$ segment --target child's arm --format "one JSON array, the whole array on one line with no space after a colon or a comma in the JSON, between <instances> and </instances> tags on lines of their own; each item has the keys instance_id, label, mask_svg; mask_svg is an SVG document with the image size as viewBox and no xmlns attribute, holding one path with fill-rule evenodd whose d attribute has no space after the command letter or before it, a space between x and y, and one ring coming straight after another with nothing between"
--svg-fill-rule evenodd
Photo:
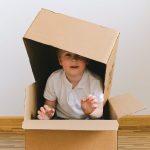
<instances>
[{"instance_id":1,"label":"child's arm","mask_svg":"<svg viewBox=\"0 0 150 150\"><path fill-rule=\"evenodd\" d=\"M83 111L85 114L86 115L90 117L91 118L100 118L103 114L103 105L102 101L101 103L98 103L98 99L94 96L93 95L89 95L85 100L81 100L81 107Z\"/></svg>"},{"instance_id":2,"label":"child's arm","mask_svg":"<svg viewBox=\"0 0 150 150\"><path fill-rule=\"evenodd\" d=\"M58 101L54 100L56 101L45 100L45 105L44 106L39 109L41 110L38 110L38 113L37 118L41 120L48 120L52 118L54 116L56 103Z\"/></svg>"},{"instance_id":3,"label":"child's arm","mask_svg":"<svg viewBox=\"0 0 150 150\"><path fill-rule=\"evenodd\" d=\"M51 108L54 108L55 110L56 104L57 101L55 100L53 101L49 100L45 100L45 105L47 105Z\"/></svg>"}]
</instances>

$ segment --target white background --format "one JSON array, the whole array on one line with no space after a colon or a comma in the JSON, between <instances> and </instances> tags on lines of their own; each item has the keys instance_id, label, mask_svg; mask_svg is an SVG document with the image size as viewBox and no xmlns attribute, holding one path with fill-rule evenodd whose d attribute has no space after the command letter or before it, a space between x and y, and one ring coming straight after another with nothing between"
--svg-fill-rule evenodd
<instances>
[{"instance_id":1,"label":"white background","mask_svg":"<svg viewBox=\"0 0 150 150\"><path fill-rule=\"evenodd\" d=\"M24 112L25 87L29 84L34 81L26 51L22 39L24 34L41 8L44 8L82 19L105 26L113 28L121 32L119 46L117 54L116 63L113 81L111 96L118 95L124 93L129 92L140 99L148 108L136 114L150 114L150 43L150 0L77 0L14 0L0 0L0 116L22 116Z\"/></svg>"}]
</instances>

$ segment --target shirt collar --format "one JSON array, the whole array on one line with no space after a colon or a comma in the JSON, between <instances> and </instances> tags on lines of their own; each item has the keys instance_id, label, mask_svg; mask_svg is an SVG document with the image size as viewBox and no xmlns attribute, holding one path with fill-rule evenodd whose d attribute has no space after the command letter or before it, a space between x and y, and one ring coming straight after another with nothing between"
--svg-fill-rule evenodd
<instances>
[{"instance_id":1,"label":"shirt collar","mask_svg":"<svg viewBox=\"0 0 150 150\"><path fill-rule=\"evenodd\" d=\"M74 89L80 88L84 88L84 84L87 82L88 76L88 70L85 70L81 79ZM67 86L68 87L72 89L72 85L68 80L64 71L63 72L63 80L64 82Z\"/></svg>"},{"instance_id":2,"label":"shirt collar","mask_svg":"<svg viewBox=\"0 0 150 150\"><path fill-rule=\"evenodd\" d=\"M63 78L63 82L66 83L64 84L68 86L66 87L70 87L68 88L72 89L72 85L68 80L64 71L63 72L63 76L62 74Z\"/></svg>"}]
</instances>

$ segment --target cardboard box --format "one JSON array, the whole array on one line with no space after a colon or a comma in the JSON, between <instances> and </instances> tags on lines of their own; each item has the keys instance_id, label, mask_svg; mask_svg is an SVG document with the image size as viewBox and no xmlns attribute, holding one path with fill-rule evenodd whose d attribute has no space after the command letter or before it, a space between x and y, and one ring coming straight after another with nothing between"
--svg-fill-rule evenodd
<instances>
[{"instance_id":1,"label":"cardboard box","mask_svg":"<svg viewBox=\"0 0 150 150\"><path fill-rule=\"evenodd\" d=\"M29 58L32 69L36 82L32 84L26 89L25 112L23 124L23 128L25 129L25 146L26 150L50 150L48 149L57 150L100 150L98 149L107 150L117 150L117 141L118 119L124 116L143 109L143 105L133 97L127 94L113 98L109 98L116 54L117 45L118 45L119 32L112 29L108 28L71 17L42 9L37 16L25 34L23 38ZM43 105L43 92L47 78L53 71L59 68L57 61L57 48L63 49L80 55L89 58L90 63L89 68L102 77L104 85L104 120L35 120L36 112L39 107Z\"/></svg>"}]
</instances>

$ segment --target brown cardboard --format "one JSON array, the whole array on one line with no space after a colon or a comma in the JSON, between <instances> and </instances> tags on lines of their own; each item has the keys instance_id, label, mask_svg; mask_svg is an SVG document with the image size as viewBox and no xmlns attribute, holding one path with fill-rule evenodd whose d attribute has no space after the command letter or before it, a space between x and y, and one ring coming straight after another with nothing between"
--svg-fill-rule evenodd
<instances>
[{"instance_id":1,"label":"brown cardboard","mask_svg":"<svg viewBox=\"0 0 150 150\"><path fill-rule=\"evenodd\" d=\"M113 70L115 61L116 51L118 43L119 32L112 29L108 28L95 24L61 14L56 13L43 9L39 13L30 27L27 31L24 36L24 41L29 57L34 76L36 81L43 80L47 79L49 73L58 68L58 66L52 66L53 62L57 61L56 54L56 50L54 50L54 46L55 47L81 55L90 59L95 60L95 64L97 62L96 68L94 67L90 67L97 69L99 73L103 76L104 84L104 93L105 103L109 96L111 87L111 83L113 74ZM45 49L42 48L42 44L45 44ZM49 51L46 46L49 45ZM50 57L54 60L49 60Z\"/></svg>"},{"instance_id":2,"label":"brown cardboard","mask_svg":"<svg viewBox=\"0 0 150 150\"><path fill-rule=\"evenodd\" d=\"M25 134L26 138L25 143L26 150L71 150L117 150L117 132L113 131L101 131L97 132L97 131L92 132L88 131L85 132L81 131L65 131L63 130L59 131L53 130L55 131L39 130L27 130Z\"/></svg>"},{"instance_id":3,"label":"brown cardboard","mask_svg":"<svg viewBox=\"0 0 150 150\"><path fill-rule=\"evenodd\" d=\"M110 107L112 112L113 112L111 117L118 120L119 119L122 117L127 116L125 115L130 115L145 108L143 104L136 98L130 94L128 93L125 94L113 97L112 96L109 100Z\"/></svg>"},{"instance_id":4,"label":"brown cardboard","mask_svg":"<svg viewBox=\"0 0 150 150\"><path fill-rule=\"evenodd\" d=\"M117 135L118 125L117 118L128 114L128 109L122 113L120 108L124 107L123 103L117 103L119 100L108 100L111 88L113 72L115 63L116 51L118 43L119 33L115 30L91 23L75 18L56 13L43 9L42 9L37 16L25 34L23 38L29 58L32 69L36 82L28 87L26 88L25 111L23 126L25 130L25 144L26 150L47 150L51 149L56 150L90 150L92 149L97 150L101 149L106 150L117 150ZM89 58L91 67L96 73L102 77L104 84L104 90L105 104L107 100L109 113L108 118L103 120L48 120L44 121L35 119L36 115L36 111L42 104L43 99L42 98L45 83L50 73L59 68L56 62L57 62L57 48L63 49L83 56ZM134 107L133 111L139 110L139 105L137 102L137 107ZM128 103L127 97L126 102Z\"/></svg>"},{"instance_id":5,"label":"brown cardboard","mask_svg":"<svg viewBox=\"0 0 150 150\"><path fill-rule=\"evenodd\" d=\"M107 63L108 60L117 38L118 38L119 32L115 31L115 30L91 23L78 19L61 14L56 13L43 9L39 12L39 13L34 21L26 33L25 32L24 38L26 38L32 40L62 49L93 59L97 61L101 61L103 63ZM95 53L92 52L94 51Z\"/></svg>"}]
</instances>

